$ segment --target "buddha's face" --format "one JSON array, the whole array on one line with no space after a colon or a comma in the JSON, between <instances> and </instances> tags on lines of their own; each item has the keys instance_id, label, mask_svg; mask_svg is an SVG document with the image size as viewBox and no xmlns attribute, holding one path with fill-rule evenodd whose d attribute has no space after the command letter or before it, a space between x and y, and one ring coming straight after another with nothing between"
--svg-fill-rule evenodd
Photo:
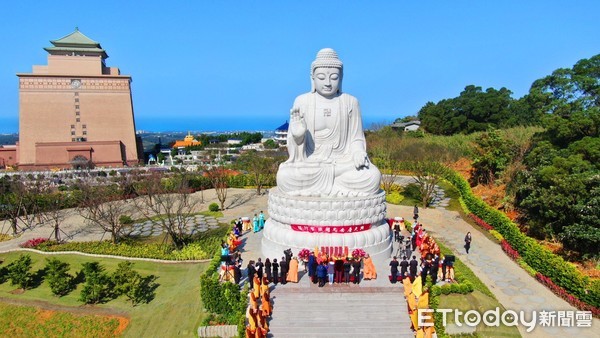
<instances>
[{"instance_id":1,"label":"buddha's face","mask_svg":"<svg viewBox=\"0 0 600 338\"><path fill-rule=\"evenodd\" d=\"M340 86L341 80L341 76L340 69L336 68L329 68L319 67L314 70L313 77L314 87L317 93L325 97L331 97L337 94Z\"/></svg>"}]
</instances>

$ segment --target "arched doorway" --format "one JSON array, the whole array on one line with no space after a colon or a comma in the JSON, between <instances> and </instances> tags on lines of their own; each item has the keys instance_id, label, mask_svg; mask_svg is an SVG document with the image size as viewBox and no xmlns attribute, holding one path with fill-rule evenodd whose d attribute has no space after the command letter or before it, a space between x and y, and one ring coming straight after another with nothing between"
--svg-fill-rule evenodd
<instances>
[{"instance_id":1,"label":"arched doorway","mask_svg":"<svg viewBox=\"0 0 600 338\"><path fill-rule=\"evenodd\" d=\"M90 169L92 168L92 163L89 159L84 156L80 155L77 155L73 157L73 158L70 162L73 168L77 170Z\"/></svg>"}]
</instances>

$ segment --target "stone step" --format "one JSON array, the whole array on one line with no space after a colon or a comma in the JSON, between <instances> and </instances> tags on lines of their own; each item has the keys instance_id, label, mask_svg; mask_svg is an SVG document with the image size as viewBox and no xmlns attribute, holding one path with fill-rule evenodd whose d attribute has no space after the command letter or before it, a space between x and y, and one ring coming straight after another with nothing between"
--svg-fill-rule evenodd
<instances>
[{"instance_id":1,"label":"stone step","mask_svg":"<svg viewBox=\"0 0 600 338\"><path fill-rule=\"evenodd\" d=\"M415 337L410 328L410 319L408 315L402 287L356 287L344 288L340 286L317 288L312 286L308 288L287 288L279 287L274 289L271 294L273 302L273 316L269 323L270 329L270 337L347 337L352 336L375 337ZM350 292L343 292L345 288Z\"/></svg>"}]
</instances>

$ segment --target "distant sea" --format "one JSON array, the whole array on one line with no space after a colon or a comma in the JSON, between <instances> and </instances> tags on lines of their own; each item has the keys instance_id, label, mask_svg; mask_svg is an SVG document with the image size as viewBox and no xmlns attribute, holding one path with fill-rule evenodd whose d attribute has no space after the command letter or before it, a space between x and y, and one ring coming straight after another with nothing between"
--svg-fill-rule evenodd
<instances>
[{"instance_id":1,"label":"distant sea","mask_svg":"<svg viewBox=\"0 0 600 338\"><path fill-rule=\"evenodd\" d=\"M155 132L178 131L216 132L237 131L259 131L274 130L286 122L287 116L247 116L241 117L233 116L204 116L192 117L188 116L180 117L173 116L153 117L136 116L136 129L146 131ZM18 133L18 117L8 116L0 116L0 134L5 133ZM370 128L374 123L379 124L390 124L392 121L373 120L363 119L364 128Z\"/></svg>"}]
</instances>

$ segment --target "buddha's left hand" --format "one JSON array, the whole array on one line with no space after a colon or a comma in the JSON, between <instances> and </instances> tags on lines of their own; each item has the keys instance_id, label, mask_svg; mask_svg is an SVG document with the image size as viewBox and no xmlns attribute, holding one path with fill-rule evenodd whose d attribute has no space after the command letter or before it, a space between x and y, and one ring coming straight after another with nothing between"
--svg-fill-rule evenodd
<instances>
[{"instance_id":1,"label":"buddha's left hand","mask_svg":"<svg viewBox=\"0 0 600 338\"><path fill-rule=\"evenodd\" d=\"M354 164L356 169L360 169L362 167L368 167L369 161L366 152L357 152L353 154L353 158Z\"/></svg>"}]
</instances>

